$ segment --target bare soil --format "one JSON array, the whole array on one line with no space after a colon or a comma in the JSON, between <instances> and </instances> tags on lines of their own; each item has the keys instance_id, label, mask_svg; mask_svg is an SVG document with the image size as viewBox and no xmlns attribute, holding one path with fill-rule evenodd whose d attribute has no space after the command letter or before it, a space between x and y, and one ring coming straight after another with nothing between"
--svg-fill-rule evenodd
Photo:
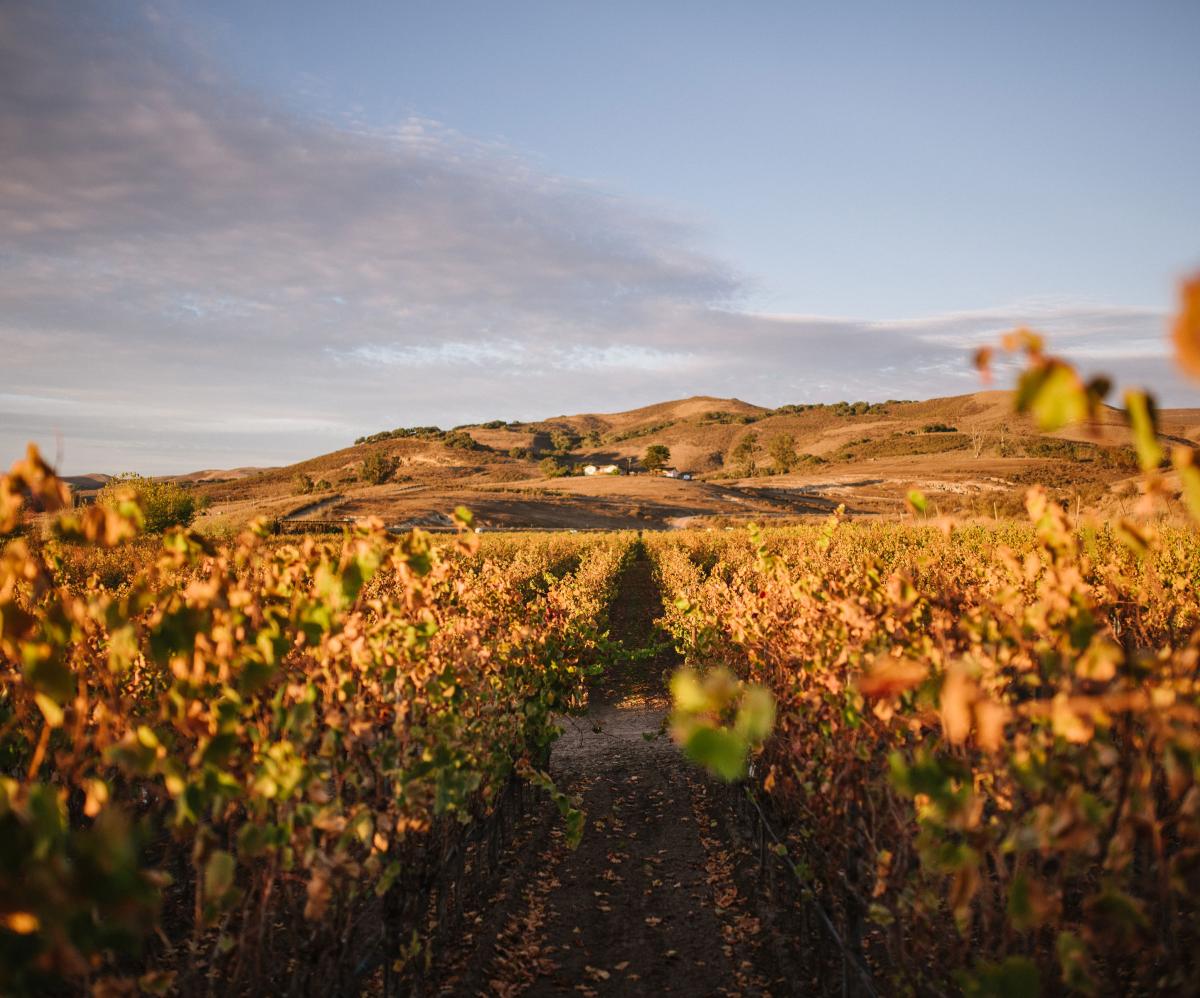
<instances>
[{"instance_id":1,"label":"bare soil","mask_svg":"<svg viewBox=\"0 0 1200 998\"><path fill-rule=\"evenodd\" d=\"M435 992L444 995L780 995L798 993L804 979L802 960L787 927L789 912L758 887L756 858L732 821L726 790L717 787L682 757L663 730L668 707L664 678L675 665L675 654L653 623L660 600L644 555L628 568L612 616L612 633L621 645L605 675L592 688L587 716L565 719L567 729L552 755L552 774L560 787L579 796L588 821L579 847L568 849L558 819L544 809L524 820L502 858L496 892L466 918L466 931L435 971Z\"/></svg>"}]
</instances>

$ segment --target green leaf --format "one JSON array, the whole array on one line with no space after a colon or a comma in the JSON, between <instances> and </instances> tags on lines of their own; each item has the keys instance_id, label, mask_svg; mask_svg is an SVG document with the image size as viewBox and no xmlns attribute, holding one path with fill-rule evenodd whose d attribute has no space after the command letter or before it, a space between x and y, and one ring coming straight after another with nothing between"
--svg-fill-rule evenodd
<instances>
[{"instance_id":1,"label":"green leaf","mask_svg":"<svg viewBox=\"0 0 1200 998\"><path fill-rule=\"evenodd\" d=\"M1158 442L1156 413L1153 401L1146 393L1139 390L1130 390L1125 393L1126 415L1132 433L1134 446L1137 453L1142 470L1146 472L1156 469L1165 457Z\"/></svg>"},{"instance_id":2,"label":"green leaf","mask_svg":"<svg viewBox=\"0 0 1200 998\"><path fill-rule=\"evenodd\" d=\"M1033 998L1040 993L1040 975L1032 961L1022 956L1011 956L1001 963L979 963L971 973L959 975L964 994L969 998Z\"/></svg>"},{"instance_id":3,"label":"green leaf","mask_svg":"<svg viewBox=\"0 0 1200 998\"><path fill-rule=\"evenodd\" d=\"M742 737L728 730L715 727L698 727L687 738L683 747L688 757L727 782L733 782L745 776L748 745Z\"/></svg>"},{"instance_id":4,"label":"green leaf","mask_svg":"<svg viewBox=\"0 0 1200 998\"><path fill-rule=\"evenodd\" d=\"M1064 931L1057 936L1056 948L1063 983L1073 990L1085 994L1095 994L1096 985L1089 971L1086 946L1082 940L1072 932Z\"/></svg>"},{"instance_id":5,"label":"green leaf","mask_svg":"<svg viewBox=\"0 0 1200 998\"><path fill-rule=\"evenodd\" d=\"M29 642L22 644L21 649L25 676L35 689L48 695L59 704L68 700L75 694L76 681L73 673L63 660L62 649L43 642Z\"/></svg>"},{"instance_id":6,"label":"green leaf","mask_svg":"<svg viewBox=\"0 0 1200 998\"><path fill-rule=\"evenodd\" d=\"M774 696L763 686L751 685L745 689L735 722L735 731L747 742L752 745L761 744L770 734L774 727L776 710Z\"/></svg>"},{"instance_id":7,"label":"green leaf","mask_svg":"<svg viewBox=\"0 0 1200 998\"><path fill-rule=\"evenodd\" d=\"M45 719L47 725L51 728L61 727L64 721L64 711L53 699L39 691L35 696L35 700Z\"/></svg>"},{"instance_id":8,"label":"green leaf","mask_svg":"<svg viewBox=\"0 0 1200 998\"><path fill-rule=\"evenodd\" d=\"M1018 412L1031 412L1041 431L1050 432L1083 420L1089 415L1089 395L1073 368L1061 361L1050 360L1023 373L1018 382L1016 405Z\"/></svg>"},{"instance_id":9,"label":"green leaf","mask_svg":"<svg viewBox=\"0 0 1200 998\"><path fill-rule=\"evenodd\" d=\"M1033 927L1036 923L1028 879L1024 873L1018 873L1014 878L1010 886L1007 909L1010 922L1017 931L1023 932Z\"/></svg>"},{"instance_id":10,"label":"green leaf","mask_svg":"<svg viewBox=\"0 0 1200 998\"><path fill-rule=\"evenodd\" d=\"M685 713L700 713L709 709L709 698L696 672L689 669L680 669L671 678L670 689L674 706L677 711Z\"/></svg>"},{"instance_id":11,"label":"green leaf","mask_svg":"<svg viewBox=\"0 0 1200 998\"><path fill-rule=\"evenodd\" d=\"M206 900L213 901L218 901L226 895L233 886L236 867L235 859L229 852L218 850L212 853L205 867L204 878L204 892Z\"/></svg>"}]
</instances>

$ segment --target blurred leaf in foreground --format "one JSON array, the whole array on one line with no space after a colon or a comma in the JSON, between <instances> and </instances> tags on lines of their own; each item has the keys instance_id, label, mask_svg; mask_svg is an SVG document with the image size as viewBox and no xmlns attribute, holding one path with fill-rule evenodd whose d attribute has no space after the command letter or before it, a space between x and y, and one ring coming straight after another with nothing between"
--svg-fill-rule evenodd
<instances>
[{"instance_id":1,"label":"blurred leaf in foreground","mask_svg":"<svg viewBox=\"0 0 1200 998\"><path fill-rule=\"evenodd\" d=\"M676 672L671 681L673 711L670 719L673 737L691 759L722 779L731 782L746 776L748 756L763 743L774 728L776 707L773 695L764 687L742 682L727 669L715 668L703 675L686 668Z\"/></svg>"},{"instance_id":2,"label":"blurred leaf in foreground","mask_svg":"<svg viewBox=\"0 0 1200 998\"><path fill-rule=\"evenodd\" d=\"M1195 377L1200 377L1200 274L1183 283L1181 291L1181 306L1173 330L1173 339L1177 361L1185 371Z\"/></svg>"},{"instance_id":3,"label":"blurred leaf in foreground","mask_svg":"<svg viewBox=\"0 0 1200 998\"><path fill-rule=\"evenodd\" d=\"M1151 471L1158 467L1164 456L1157 437L1157 422L1154 402L1145 392L1138 390L1130 390L1125 395L1126 411L1135 447L1142 470L1146 472Z\"/></svg>"}]
</instances>

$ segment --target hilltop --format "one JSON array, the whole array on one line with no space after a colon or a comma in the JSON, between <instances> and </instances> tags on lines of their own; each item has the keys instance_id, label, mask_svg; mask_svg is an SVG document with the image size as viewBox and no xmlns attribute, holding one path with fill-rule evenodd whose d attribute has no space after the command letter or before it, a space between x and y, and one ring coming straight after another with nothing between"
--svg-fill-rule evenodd
<instances>
[{"instance_id":1,"label":"hilltop","mask_svg":"<svg viewBox=\"0 0 1200 998\"><path fill-rule=\"evenodd\" d=\"M900 512L908 488L922 488L941 510L992 515L1018 512L1024 487L1045 480L1078 505L1106 509L1122 505L1136 466L1118 410L1104 410L1095 423L1051 435L1038 433L1030 420L1013 416L1010 392L987 391L931 400L788 405L771 409L737 399L702 396L662 402L623 412L563 415L527 422L492 421L450 428L404 427L369 434L345 448L284 467L177 475L208 500L207 524L234 526L257 514L315 521L377 514L393 525L448 523L446 512L461 504L474 510L483 526L662 527L726 517L764 518L822 513L843 502L852 514ZM1174 409L1160 413L1165 442L1196 444L1200 439L1200 409ZM668 447L672 467L693 474L690 482L642 473L641 459L651 444ZM615 464L634 475L586 478L578 473L587 464Z\"/></svg>"}]
</instances>

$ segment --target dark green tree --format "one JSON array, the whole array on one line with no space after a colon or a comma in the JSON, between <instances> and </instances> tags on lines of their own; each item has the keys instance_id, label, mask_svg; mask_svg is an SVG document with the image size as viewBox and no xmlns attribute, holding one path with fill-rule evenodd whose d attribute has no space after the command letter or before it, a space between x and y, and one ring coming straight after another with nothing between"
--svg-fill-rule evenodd
<instances>
[{"instance_id":1,"label":"dark green tree","mask_svg":"<svg viewBox=\"0 0 1200 998\"><path fill-rule=\"evenodd\" d=\"M647 447L642 458L642 464L648 470L652 471L660 469L666 466L670 460L670 451L667 446L660 444L654 444Z\"/></svg>"}]
</instances>

